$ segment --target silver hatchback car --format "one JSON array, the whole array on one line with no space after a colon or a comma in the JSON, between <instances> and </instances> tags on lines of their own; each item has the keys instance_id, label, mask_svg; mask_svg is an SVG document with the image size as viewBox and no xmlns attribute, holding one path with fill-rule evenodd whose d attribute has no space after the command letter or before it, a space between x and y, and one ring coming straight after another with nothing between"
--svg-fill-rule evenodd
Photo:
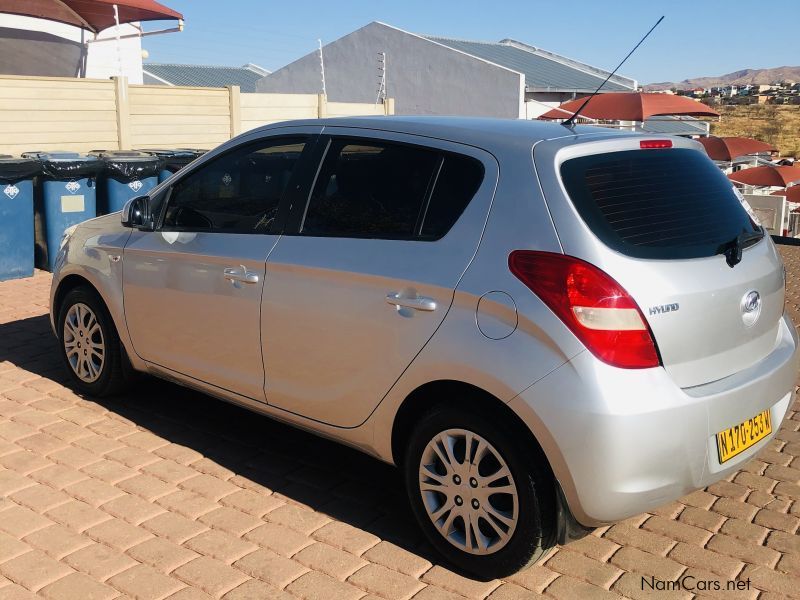
<instances>
[{"instance_id":1,"label":"silver hatchback car","mask_svg":"<svg viewBox=\"0 0 800 600\"><path fill-rule=\"evenodd\" d=\"M76 387L90 396L118 393L135 370L169 379L360 449L403 469L411 507L431 543L456 567L488 578L509 574L590 528L652 509L736 471L772 438L791 404L798 365L798 336L784 309L785 270L771 238L748 216L730 183L692 140L526 121L421 117L335 119L281 123L246 133L209 153L118 213L93 219L65 233L51 287L52 324Z\"/></svg>"}]
</instances>

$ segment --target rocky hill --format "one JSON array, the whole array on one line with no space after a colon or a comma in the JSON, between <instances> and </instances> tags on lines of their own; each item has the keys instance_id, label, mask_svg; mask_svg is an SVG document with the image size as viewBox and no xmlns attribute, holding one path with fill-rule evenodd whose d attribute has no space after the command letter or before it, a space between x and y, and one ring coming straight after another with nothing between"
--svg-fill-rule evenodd
<instances>
[{"instance_id":1,"label":"rocky hill","mask_svg":"<svg viewBox=\"0 0 800 600\"><path fill-rule=\"evenodd\" d=\"M714 77L700 77L688 79L678 82L661 82L644 85L645 90L661 90L675 88L681 89L702 88L714 86L760 84L771 84L782 80L800 81L800 66L784 66L775 68L759 69L745 69Z\"/></svg>"}]
</instances>

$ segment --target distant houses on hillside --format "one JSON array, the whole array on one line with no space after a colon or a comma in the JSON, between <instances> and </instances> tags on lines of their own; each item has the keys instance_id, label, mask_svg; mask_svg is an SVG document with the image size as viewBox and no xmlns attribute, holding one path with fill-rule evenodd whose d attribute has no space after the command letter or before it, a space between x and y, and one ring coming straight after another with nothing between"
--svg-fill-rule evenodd
<instances>
[{"instance_id":1,"label":"distant houses on hillside","mask_svg":"<svg viewBox=\"0 0 800 600\"><path fill-rule=\"evenodd\" d=\"M727 104L800 104L800 83L793 81L782 81L771 84L755 84L716 86L705 88L699 88L666 90L663 92L705 99L712 103Z\"/></svg>"}]
</instances>

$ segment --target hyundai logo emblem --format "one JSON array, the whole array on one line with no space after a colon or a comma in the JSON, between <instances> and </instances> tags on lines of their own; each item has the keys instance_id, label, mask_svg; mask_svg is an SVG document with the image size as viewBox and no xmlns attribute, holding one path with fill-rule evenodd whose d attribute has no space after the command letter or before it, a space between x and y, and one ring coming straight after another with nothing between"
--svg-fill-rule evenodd
<instances>
[{"instance_id":1,"label":"hyundai logo emblem","mask_svg":"<svg viewBox=\"0 0 800 600\"><path fill-rule=\"evenodd\" d=\"M746 293L742 299L741 303L742 319L746 327L750 327L756 323L760 315L761 307L762 304L759 292L754 290Z\"/></svg>"}]
</instances>

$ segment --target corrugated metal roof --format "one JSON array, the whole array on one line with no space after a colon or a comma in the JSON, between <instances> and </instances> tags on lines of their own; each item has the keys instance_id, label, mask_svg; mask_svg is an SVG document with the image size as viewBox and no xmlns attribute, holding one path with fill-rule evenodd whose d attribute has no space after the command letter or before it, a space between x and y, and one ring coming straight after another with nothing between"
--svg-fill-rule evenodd
<instances>
[{"instance_id":1,"label":"corrugated metal roof","mask_svg":"<svg viewBox=\"0 0 800 600\"><path fill-rule=\"evenodd\" d=\"M146 84L209 87L224 87L230 85L238 85L242 92L255 92L256 82L270 72L253 65L246 65L242 67L235 67L200 65L192 65L161 63L146 63L143 65L144 79Z\"/></svg>"},{"instance_id":2,"label":"corrugated metal roof","mask_svg":"<svg viewBox=\"0 0 800 600\"><path fill-rule=\"evenodd\" d=\"M527 91L582 92L593 92L608 75L608 72L529 46L510 40L495 43L452 39L433 36L422 36L427 39L521 73L525 74L525 83ZM616 76L603 87L607 91L631 91L635 86L635 81L621 76Z\"/></svg>"},{"instance_id":3,"label":"corrugated metal roof","mask_svg":"<svg viewBox=\"0 0 800 600\"><path fill-rule=\"evenodd\" d=\"M666 115L657 117L644 121L641 129L646 132L673 135L708 135L709 130L708 123L691 117L684 117L680 118Z\"/></svg>"}]
</instances>

